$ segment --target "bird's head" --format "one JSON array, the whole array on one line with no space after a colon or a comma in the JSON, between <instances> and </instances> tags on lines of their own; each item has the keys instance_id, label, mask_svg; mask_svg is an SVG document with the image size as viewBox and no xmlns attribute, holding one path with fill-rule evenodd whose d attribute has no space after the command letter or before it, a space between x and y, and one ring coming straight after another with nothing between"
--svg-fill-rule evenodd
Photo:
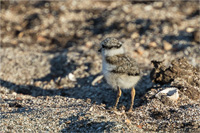
<instances>
[{"instance_id":1,"label":"bird's head","mask_svg":"<svg viewBox=\"0 0 200 133\"><path fill-rule=\"evenodd\" d=\"M113 56L121 54L124 54L124 49L122 45L122 42L121 42L115 38L108 37L110 38L107 38L100 43L101 47L99 50L99 52L101 52L103 56Z\"/></svg>"}]
</instances>

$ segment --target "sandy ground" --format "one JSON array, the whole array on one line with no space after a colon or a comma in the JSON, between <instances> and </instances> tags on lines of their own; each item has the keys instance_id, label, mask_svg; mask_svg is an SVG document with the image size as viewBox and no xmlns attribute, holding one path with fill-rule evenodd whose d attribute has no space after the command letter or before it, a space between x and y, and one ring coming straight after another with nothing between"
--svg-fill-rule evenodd
<instances>
[{"instance_id":1,"label":"sandy ground","mask_svg":"<svg viewBox=\"0 0 200 133\"><path fill-rule=\"evenodd\" d=\"M157 2L139 1L135 2L125 1L121 2L97 1L90 0L84 1L73 1L69 0L64 2L50 2L46 1L28 2L24 1L16 2L1 1L1 12L0 17L1 33L1 45L0 54L1 58L0 67L0 79L1 83L0 90L0 131L7 132L43 132L47 131L52 132L140 132L149 131L153 132L162 131L200 132L200 98L187 97L189 96L183 91L191 88L174 86L179 89L179 100L172 102L162 97L156 97L156 94L167 87L171 87L175 81L171 83L159 85L152 82L149 75L153 67L151 60L164 61L164 65L169 66L172 60L184 57L198 70L200 70L200 46L199 42L200 34L199 27L200 29L199 5L198 1L183 2L179 1ZM116 94L102 77L101 70L101 56L97 51L99 47L99 43L107 37L115 37L123 42L128 55L136 60L143 71L144 75L136 88L136 95L133 112L127 114L126 110L129 108L130 100L130 90L123 92L117 111L109 110L114 104ZM200 84L194 84L191 86L197 90L194 92L189 91L191 95L200 93Z\"/></svg>"}]
</instances>

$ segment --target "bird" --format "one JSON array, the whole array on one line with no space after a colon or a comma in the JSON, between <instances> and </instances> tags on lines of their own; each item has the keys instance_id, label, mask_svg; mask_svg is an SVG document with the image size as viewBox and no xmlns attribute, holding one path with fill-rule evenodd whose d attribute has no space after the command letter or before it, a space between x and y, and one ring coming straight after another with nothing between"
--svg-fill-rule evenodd
<instances>
[{"instance_id":1,"label":"bird","mask_svg":"<svg viewBox=\"0 0 200 133\"><path fill-rule=\"evenodd\" d=\"M102 72L108 84L116 91L117 91L117 95L116 99L115 104L113 107L114 110L117 110L118 103L122 93L121 89L131 89L131 102L130 107L128 110L128 112L132 112L133 107L134 103L135 95L135 87L141 78L140 74L140 68L138 67L138 63L132 58L126 55L126 53L121 41L117 40L118 39L111 37L109 37L105 39L100 43L100 48L98 51L101 53L102 57Z\"/></svg>"}]
</instances>

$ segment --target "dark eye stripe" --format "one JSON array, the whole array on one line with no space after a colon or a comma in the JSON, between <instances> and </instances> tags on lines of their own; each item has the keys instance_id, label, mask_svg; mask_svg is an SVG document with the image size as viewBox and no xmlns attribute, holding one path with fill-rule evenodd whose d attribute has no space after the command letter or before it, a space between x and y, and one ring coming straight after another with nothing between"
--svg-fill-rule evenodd
<instances>
[{"instance_id":1,"label":"dark eye stripe","mask_svg":"<svg viewBox=\"0 0 200 133\"><path fill-rule=\"evenodd\" d=\"M102 45L102 48L109 49L116 48L120 48L121 46L122 45L112 46L108 46Z\"/></svg>"}]
</instances>

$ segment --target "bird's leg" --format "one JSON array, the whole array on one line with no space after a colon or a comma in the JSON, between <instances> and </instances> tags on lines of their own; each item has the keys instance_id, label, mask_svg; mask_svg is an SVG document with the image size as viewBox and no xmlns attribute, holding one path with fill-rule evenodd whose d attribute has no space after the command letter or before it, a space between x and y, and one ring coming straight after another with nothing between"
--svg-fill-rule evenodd
<instances>
[{"instance_id":1,"label":"bird's leg","mask_svg":"<svg viewBox=\"0 0 200 133\"><path fill-rule=\"evenodd\" d=\"M128 111L128 112L132 112L133 107L134 103L135 93L135 88L132 88L131 93L131 102L130 107Z\"/></svg>"},{"instance_id":2,"label":"bird's leg","mask_svg":"<svg viewBox=\"0 0 200 133\"><path fill-rule=\"evenodd\" d=\"M116 110L119 100L121 96L121 92L122 93L120 88L118 86L118 91L116 100L115 105L113 108L115 110Z\"/></svg>"}]
</instances>

